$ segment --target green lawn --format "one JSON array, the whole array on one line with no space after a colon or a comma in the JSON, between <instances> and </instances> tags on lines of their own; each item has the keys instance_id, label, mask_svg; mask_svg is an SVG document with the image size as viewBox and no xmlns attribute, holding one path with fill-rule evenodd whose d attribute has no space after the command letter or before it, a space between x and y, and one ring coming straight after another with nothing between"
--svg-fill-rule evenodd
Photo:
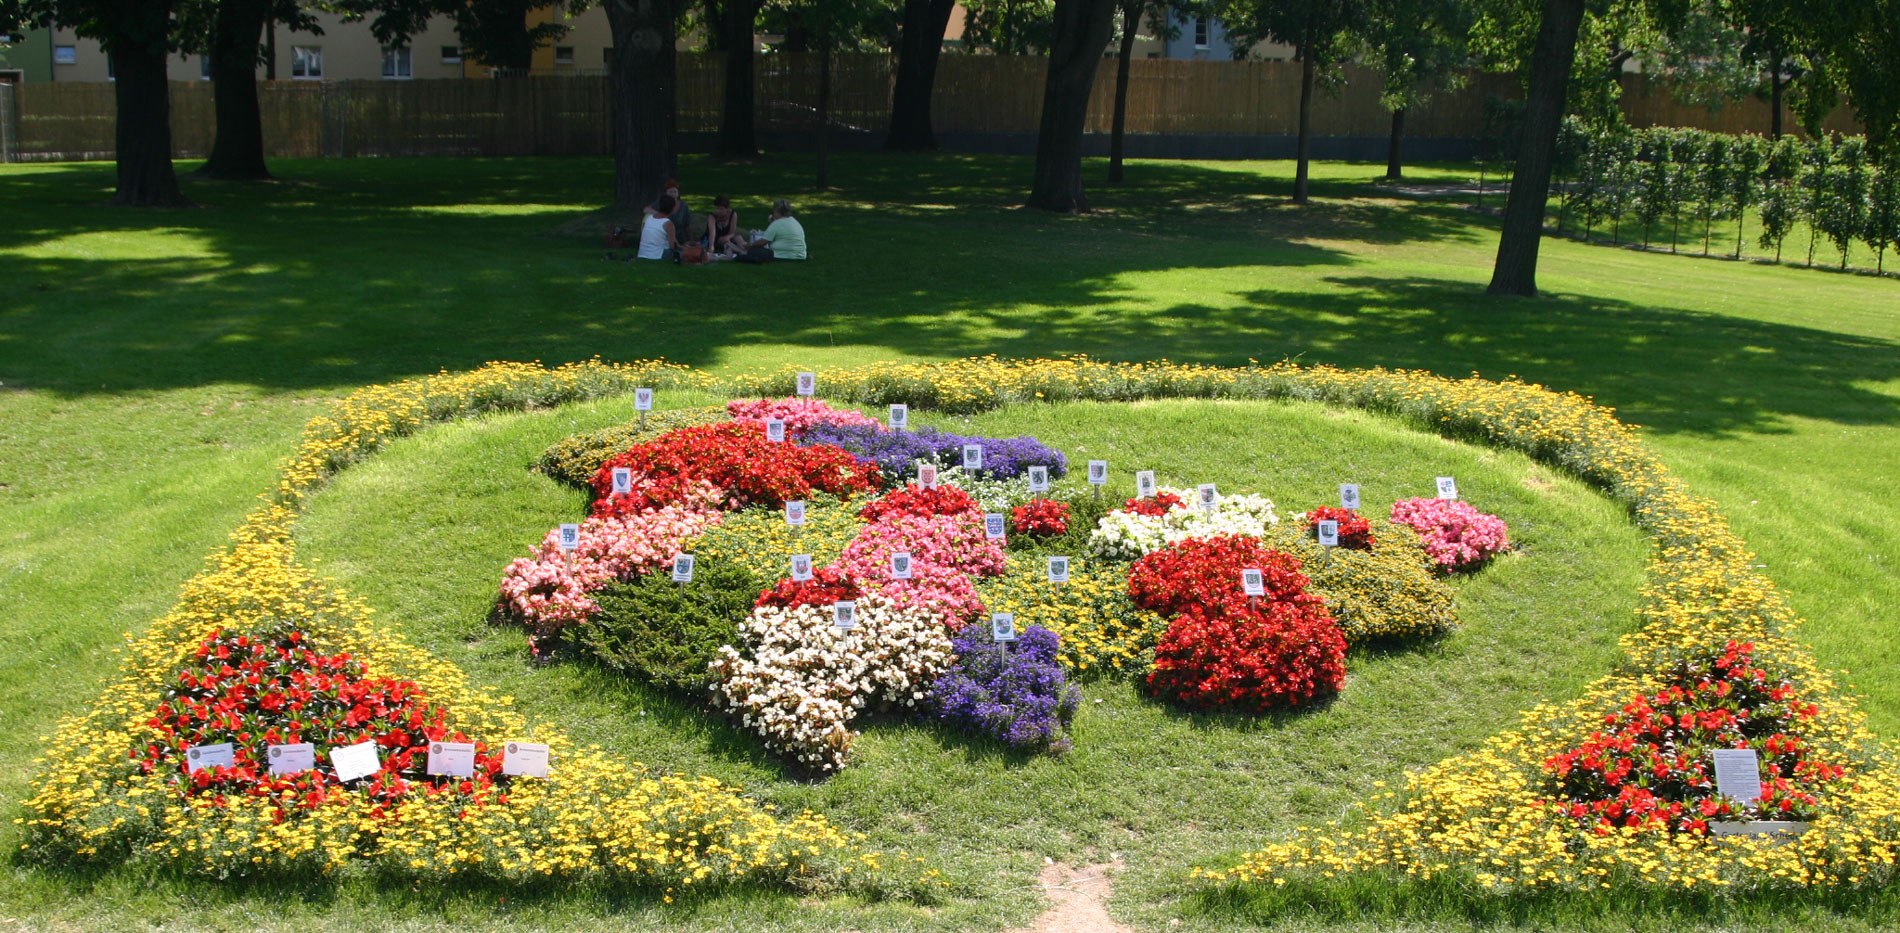
<instances>
[{"instance_id":1,"label":"green lawn","mask_svg":"<svg viewBox=\"0 0 1900 933\"><path fill-rule=\"evenodd\" d=\"M1364 185L1382 166L1321 164L1312 208L1286 205L1287 163L1134 163L1126 189L1092 191L1101 214L1058 218L1015 209L1028 176L1025 160L945 157L837 159L837 192L809 194L809 164L789 159L735 167L687 160L688 199L730 191L749 224L781 193L799 201L817 259L803 266L695 269L602 262L596 242L548 234L609 189L609 166L597 160L377 160L280 163L286 181L260 186L187 182L200 209L135 214L108 208L109 164L2 166L0 170L0 551L0 800L16 800L32 767L35 737L84 704L112 665L116 637L164 611L180 583L245 512L320 401L359 385L498 359L666 358L714 369L986 354L1242 362L1251 357L1520 376L1617 406L1701 492L1714 496L1811 624L1804 630L1826 663L1851 669L1879 729L1900 736L1900 651L1889 635L1900 592L1900 515L1892 464L1900 461L1900 282L1545 241L1541 300L1495 299L1481 294L1495 242L1492 221L1451 204L1388 200ZM95 903L138 902L140 920L212 927L221 908L240 926L258 925L271 909L253 898L186 910L187 894L112 877ZM53 882L11 869L7 911L109 924ZM1169 898L1154 874L1122 885L1131 916ZM442 445L481 429L527 437L536 418L442 431ZM497 525L487 546L511 553L542 528ZM329 894L298 894L364 926L375 917ZM464 909L411 904L397 914L425 927ZM1464 178L1451 168L1417 172L1424 180ZM1245 844L1238 830L1208 852ZM1020 867L1023 852L986 855ZM1031 902L998 909L1020 920ZM927 739L895 734L892 749Z\"/></svg>"}]
</instances>

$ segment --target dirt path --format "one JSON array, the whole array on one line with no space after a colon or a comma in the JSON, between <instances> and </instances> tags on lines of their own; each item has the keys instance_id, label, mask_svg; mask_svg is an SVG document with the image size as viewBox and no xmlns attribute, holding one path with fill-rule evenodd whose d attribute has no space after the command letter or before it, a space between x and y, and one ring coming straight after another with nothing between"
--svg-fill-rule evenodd
<instances>
[{"instance_id":1,"label":"dirt path","mask_svg":"<svg viewBox=\"0 0 1900 933\"><path fill-rule=\"evenodd\" d=\"M1050 863L1041 874L1040 881L1045 893L1053 902L1053 906L1046 911L1029 928L1019 928L1009 933L1129 933L1129 928L1112 920L1105 907L1112 887L1111 876L1120 872L1125 864L1118 858L1113 861L1077 868L1061 863Z\"/></svg>"}]
</instances>

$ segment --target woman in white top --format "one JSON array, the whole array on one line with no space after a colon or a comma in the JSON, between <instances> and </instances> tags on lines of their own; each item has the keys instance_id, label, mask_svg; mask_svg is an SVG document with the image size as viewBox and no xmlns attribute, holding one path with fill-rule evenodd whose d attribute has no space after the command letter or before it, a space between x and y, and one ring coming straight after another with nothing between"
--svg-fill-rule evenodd
<instances>
[{"instance_id":1,"label":"woman in white top","mask_svg":"<svg viewBox=\"0 0 1900 933\"><path fill-rule=\"evenodd\" d=\"M679 238L673 222L666 216L674 208L674 199L670 196L663 196L655 206L657 212L644 218L636 259L679 261Z\"/></svg>"}]
</instances>

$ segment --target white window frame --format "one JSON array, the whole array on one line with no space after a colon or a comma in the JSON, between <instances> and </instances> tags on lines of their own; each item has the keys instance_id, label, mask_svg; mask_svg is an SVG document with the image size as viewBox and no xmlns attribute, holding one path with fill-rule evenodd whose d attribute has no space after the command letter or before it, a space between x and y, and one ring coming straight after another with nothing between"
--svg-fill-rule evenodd
<instances>
[{"instance_id":1,"label":"white window frame","mask_svg":"<svg viewBox=\"0 0 1900 933\"><path fill-rule=\"evenodd\" d=\"M554 64L573 66L576 62L576 48L572 46L554 46Z\"/></svg>"},{"instance_id":2,"label":"white window frame","mask_svg":"<svg viewBox=\"0 0 1900 933\"><path fill-rule=\"evenodd\" d=\"M1194 48L1199 49L1211 49L1211 24L1207 16L1197 16L1194 23Z\"/></svg>"},{"instance_id":3,"label":"white window frame","mask_svg":"<svg viewBox=\"0 0 1900 933\"><path fill-rule=\"evenodd\" d=\"M446 64L459 64L463 62L462 48L458 45L454 46L442 45L441 63Z\"/></svg>"},{"instance_id":4,"label":"white window frame","mask_svg":"<svg viewBox=\"0 0 1900 933\"><path fill-rule=\"evenodd\" d=\"M54 45L53 50L53 64L58 65L72 65L77 64L77 47L72 45Z\"/></svg>"},{"instance_id":5,"label":"white window frame","mask_svg":"<svg viewBox=\"0 0 1900 933\"><path fill-rule=\"evenodd\" d=\"M295 45L291 47L291 79L296 80L323 80L323 55L321 46ZM315 64L315 73L309 73L308 63ZM298 73L300 69L305 70L303 74Z\"/></svg>"},{"instance_id":6,"label":"white window frame","mask_svg":"<svg viewBox=\"0 0 1900 933\"><path fill-rule=\"evenodd\" d=\"M413 57L411 48L404 46L386 47L382 50L382 77L386 80L409 80L413 78Z\"/></svg>"}]
</instances>

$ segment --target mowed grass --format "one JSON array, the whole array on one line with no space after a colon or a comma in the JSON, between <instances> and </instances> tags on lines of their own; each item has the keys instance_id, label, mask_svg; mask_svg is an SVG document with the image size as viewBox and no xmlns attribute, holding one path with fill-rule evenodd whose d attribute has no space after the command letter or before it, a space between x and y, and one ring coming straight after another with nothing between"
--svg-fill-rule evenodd
<instances>
[{"instance_id":1,"label":"mowed grass","mask_svg":"<svg viewBox=\"0 0 1900 933\"><path fill-rule=\"evenodd\" d=\"M496 360L667 357L714 369L986 354L1244 362L1248 357L1520 376L1617 406L1701 492L1714 496L1800 610L1824 662L1853 670L1877 728L1900 736L1900 649L1889 636L1900 593L1900 509L1892 466L1900 454L1900 282L1545 241L1540 300L1483 296L1496 237L1492 221L1454 204L1393 200L1367 183L1383 166L1320 164L1313 207L1288 206L1289 163L1134 163L1127 188L1092 190L1101 215L1057 218L1015 208L1028 179L1026 159L942 157L836 159L834 193L809 194L810 164L790 158L730 166L687 159L688 198L731 192L748 224L780 193L798 201L818 258L805 266L694 269L602 263L595 241L547 235L610 188L603 160L380 160L277 163L283 182L245 186L186 181L200 209L133 213L108 208L109 164L0 166L0 587L0 800L18 800L41 734L85 703L113 666L116 638L163 611L206 550L222 542L321 401L363 384ZM1464 170L1425 167L1421 180L1461 180Z\"/></svg>"}]
</instances>

